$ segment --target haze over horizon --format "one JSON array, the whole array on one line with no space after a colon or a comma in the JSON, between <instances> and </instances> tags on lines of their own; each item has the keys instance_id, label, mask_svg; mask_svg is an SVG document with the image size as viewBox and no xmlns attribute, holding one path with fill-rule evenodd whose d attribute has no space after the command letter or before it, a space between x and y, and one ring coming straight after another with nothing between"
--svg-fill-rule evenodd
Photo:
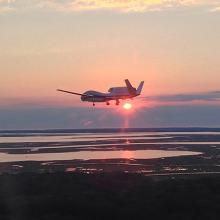
<instances>
[{"instance_id":1,"label":"haze over horizon","mask_svg":"<svg viewBox=\"0 0 220 220\"><path fill-rule=\"evenodd\" d=\"M216 0L209 1L205 0L127 0L123 1L85 0L46 1L38 0L31 1L19 0L0 0L0 24L1 28L0 43L0 129L76 128L119 127L146 127L193 126L220 127L220 66L219 62L220 52L220 2ZM91 89L105 92L111 86L123 86L127 77L136 87L141 80L145 81L144 91L140 98L131 101L133 109L129 112L114 106L107 107L105 103L99 104L97 108L93 108L90 103L81 103L79 97L57 93L58 88L81 92Z\"/></svg>"}]
</instances>

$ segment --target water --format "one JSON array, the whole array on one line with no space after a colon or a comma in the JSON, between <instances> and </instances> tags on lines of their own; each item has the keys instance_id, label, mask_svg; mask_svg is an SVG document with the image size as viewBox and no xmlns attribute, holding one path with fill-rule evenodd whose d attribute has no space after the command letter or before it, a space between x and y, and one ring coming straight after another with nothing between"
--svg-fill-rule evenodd
<instances>
[{"instance_id":1,"label":"water","mask_svg":"<svg viewBox=\"0 0 220 220\"><path fill-rule=\"evenodd\" d=\"M63 136L57 135L59 136L43 136L45 135L39 136L25 136L19 137L13 136L15 137L0 137L0 143L34 143L39 142L37 143L56 142L61 142L80 141L88 141L107 140L118 140L118 139L122 140L126 140L126 139L131 137L133 140L137 140L141 139L148 140L167 139L172 138L170 137L159 137L155 136L149 137L144 137L139 134L139 136L133 136L130 134L123 136L122 137L118 135L107 135L109 136L103 135L105 136L97 135L88 135L82 134L84 135L71 136L69 135Z\"/></svg>"},{"instance_id":2,"label":"water","mask_svg":"<svg viewBox=\"0 0 220 220\"><path fill-rule=\"evenodd\" d=\"M202 153L197 152L183 151L176 151L154 150L138 150L134 151L120 150L116 150L114 151L82 151L76 152L54 153L48 153L26 154L14 154L0 153L0 162L7 162L30 161L53 161L58 160L60 161L77 159L78 160L102 159L151 159L169 157L196 155L200 155Z\"/></svg>"},{"instance_id":3,"label":"water","mask_svg":"<svg viewBox=\"0 0 220 220\"><path fill-rule=\"evenodd\" d=\"M170 157L194 155L198 155L202 153L189 149L178 150L174 149L164 150L159 149L151 150L141 149L142 145L152 147L158 145L162 146L171 145L181 146L198 145L220 145L220 132L133 132L125 133L116 132L102 133L98 132L94 133L63 133L51 132L43 133L39 131L34 133L28 132L21 133L11 132L0 132L0 162L25 161L43 161L64 160L68 160L111 159L121 158L126 159L150 159L166 157ZM130 146L129 151L126 149L120 149L128 147ZM77 151L73 150L77 147ZM130 150L131 147L135 150ZM138 150L134 148L139 147Z\"/></svg>"},{"instance_id":4,"label":"water","mask_svg":"<svg viewBox=\"0 0 220 220\"><path fill-rule=\"evenodd\" d=\"M214 136L219 136L219 141L212 141L212 144L220 144L220 132L144 132L114 133L65 133L40 133L42 132L36 133L14 133L0 132L0 143L36 143L59 142L72 142L91 141L89 142L95 141L99 141L126 140L130 139L135 140L155 140L155 144L159 139L161 144L164 143L160 141L166 140L166 143L172 144L179 144L184 140L174 142L172 139L179 137L186 137L192 135L201 135L199 136L207 135ZM191 141L186 140L189 144L197 143L199 144L206 143L205 141L201 142ZM167 141L168 140L171 140L171 142Z\"/></svg>"}]
</instances>

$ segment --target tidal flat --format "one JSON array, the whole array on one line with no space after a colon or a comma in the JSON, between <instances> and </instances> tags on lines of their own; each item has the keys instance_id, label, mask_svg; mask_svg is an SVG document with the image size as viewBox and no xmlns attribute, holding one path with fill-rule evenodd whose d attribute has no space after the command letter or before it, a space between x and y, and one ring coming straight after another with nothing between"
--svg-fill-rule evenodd
<instances>
[{"instance_id":1,"label":"tidal flat","mask_svg":"<svg viewBox=\"0 0 220 220\"><path fill-rule=\"evenodd\" d=\"M61 131L13 131L0 133L0 173L18 173L31 172L36 173L59 172L94 173L110 172L141 173L145 175L193 174L191 175L204 174L216 174L220 173L220 131L201 131L197 130L193 131L172 131L168 130L160 131L141 131L133 129L128 131L97 130L76 132L67 130Z\"/></svg>"}]
</instances>

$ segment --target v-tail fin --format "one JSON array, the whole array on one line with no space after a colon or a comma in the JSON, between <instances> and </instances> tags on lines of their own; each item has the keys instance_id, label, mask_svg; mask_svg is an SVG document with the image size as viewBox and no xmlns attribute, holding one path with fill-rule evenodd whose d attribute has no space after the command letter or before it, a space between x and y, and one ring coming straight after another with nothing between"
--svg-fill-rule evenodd
<instances>
[{"instance_id":1,"label":"v-tail fin","mask_svg":"<svg viewBox=\"0 0 220 220\"><path fill-rule=\"evenodd\" d=\"M144 80L143 82L142 80L137 89L137 94L140 95L144 84Z\"/></svg>"},{"instance_id":2,"label":"v-tail fin","mask_svg":"<svg viewBox=\"0 0 220 220\"><path fill-rule=\"evenodd\" d=\"M135 95L136 93L136 89L133 87L128 79L125 79L126 86L128 90L128 91L131 95Z\"/></svg>"}]
</instances>

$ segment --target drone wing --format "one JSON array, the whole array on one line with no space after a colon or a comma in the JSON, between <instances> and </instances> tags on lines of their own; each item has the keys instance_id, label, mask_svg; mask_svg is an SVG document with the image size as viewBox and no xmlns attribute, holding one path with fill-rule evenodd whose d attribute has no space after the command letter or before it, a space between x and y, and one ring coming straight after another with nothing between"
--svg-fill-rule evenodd
<instances>
[{"instance_id":1,"label":"drone wing","mask_svg":"<svg viewBox=\"0 0 220 220\"><path fill-rule=\"evenodd\" d=\"M82 96L88 97L88 95L83 94L69 91L58 89L57 90L57 91L71 94Z\"/></svg>"}]
</instances>

